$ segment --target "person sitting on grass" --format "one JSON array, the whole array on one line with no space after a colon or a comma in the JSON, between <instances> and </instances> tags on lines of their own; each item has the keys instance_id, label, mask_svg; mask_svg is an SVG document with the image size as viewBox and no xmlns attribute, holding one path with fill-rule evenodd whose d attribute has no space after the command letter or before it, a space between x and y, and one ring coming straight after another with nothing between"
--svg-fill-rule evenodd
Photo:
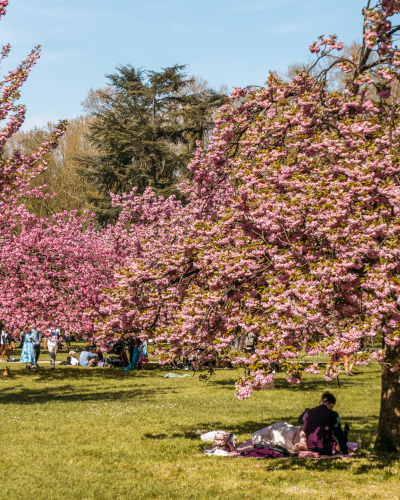
<instances>
[{"instance_id":1,"label":"person sitting on grass","mask_svg":"<svg viewBox=\"0 0 400 500\"><path fill-rule=\"evenodd\" d=\"M122 350L119 355L121 362L121 366L124 367L128 366L129 365L129 361L125 351L123 350Z\"/></svg>"},{"instance_id":2,"label":"person sitting on grass","mask_svg":"<svg viewBox=\"0 0 400 500\"><path fill-rule=\"evenodd\" d=\"M81 353L79 361L80 366L85 367L90 367L98 363L98 358L97 354L90 352L90 346L86 346L83 352Z\"/></svg>"},{"instance_id":3,"label":"person sitting on grass","mask_svg":"<svg viewBox=\"0 0 400 500\"><path fill-rule=\"evenodd\" d=\"M308 409L299 417L298 422L304 425L304 431L306 436L307 448L310 451L316 452L322 455L332 456L336 447L335 441L337 440L340 450L344 454L348 454L347 441L347 435L342 431L340 418L337 412L333 411L336 400L335 396L328 392L322 395L321 400L318 407Z\"/></svg>"},{"instance_id":4,"label":"person sitting on grass","mask_svg":"<svg viewBox=\"0 0 400 500\"><path fill-rule=\"evenodd\" d=\"M79 364L79 362L77 358L76 357L76 353L75 351L71 351L70 350L69 355L67 358L67 364L71 366L78 366Z\"/></svg>"}]
</instances>

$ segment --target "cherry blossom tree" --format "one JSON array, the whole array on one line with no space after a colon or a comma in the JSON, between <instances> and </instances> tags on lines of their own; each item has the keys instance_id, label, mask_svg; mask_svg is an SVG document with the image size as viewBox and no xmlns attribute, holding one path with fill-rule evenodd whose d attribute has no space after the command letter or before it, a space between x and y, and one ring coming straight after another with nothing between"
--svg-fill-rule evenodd
<instances>
[{"instance_id":1,"label":"cherry blossom tree","mask_svg":"<svg viewBox=\"0 0 400 500\"><path fill-rule=\"evenodd\" d=\"M2 317L8 328L15 333L23 328L35 326L43 331L55 326L61 326L79 335L85 334L90 335L93 330L95 312L101 304L101 291L113 284L113 272L112 245L107 245L107 239L94 228L89 217L77 217L75 212L58 214L49 219L40 219L23 211L19 222L18 233L3 237L3 242L0 248L1 275L0 288L0 298Z\"/></svg>"},{"instance_id":2,"label":"cherry blossom tree","mask_svg":"<svg viewBox=\"0 0 400 500\"><path fill-rule=\"evenodd\" d=\"M236 88L231 96L235 106L222 106L208 151L203 155L199 148L190 166L195 184L182 186L191 201L185 208L170 200L157 199L148 192L141 201L135 200L137 211L129 221L138 251L132 261L117 272L118 287L107 295L98 327L99 343L120 336L155 337L157 343L166 338L167 344L159 344L158 354L162 363L180 356L189 356L199 369L217 353L229 349L244 332L255 332L258 346L250 356L237 351L234 361L250 367L250 374L237 382L237 397L246 398L272 380L271 363L279 363L286 370L288 383L300 383L305 373L319 373L317 364L300 364L299 353L305 351L308 355L344 353L353 356L356 364L368 364L368 354L359 354L361 341L365 336L382 338L382 349L374 355L382 365L382 395L380 420L376 446L382 449L400 452L400 386L398 382L400 353L400 207L398 71L400 55L392 41L400 26L392 26L391 17L400 12L399 0L382 0L364 10L363 44L356 58L339 57L343 46L335 36L321 37L309 47L318 59L330 59L320 74L300 73L290 82L281 81L274 73L269 75L266 88ZM349 75L344 92L330 91L326 84L328 71L338 66ZM328 363L323 374L330 381L341 372L338 363Z\"/></svg>"},{"instance_id":3,"label":"cherry blossom tree","mask_svg":"<svg viewBox=\"0 0 400 500\"><path fill-rule=\"evenodd\" d=\"M8 139L20 129L25 117L25 107L17 104L20 94L20 89L40 55L40 47L36 47L20 65L0 82L0 118L5 123L0 130L0 150L2 154L0 165L0 299L1 320L12 334L24 328L34 325L42 329L56 325L68 327L77 333L91 333L94 321L92 314L101 303L101 290L112 284L114 260L111 255L116 253L109 237L94 230L91 216L77 217L74 212L58 214L50 218L40 218L28 212L24 204L27 199L49 197L42 192L42 187L31 188L31 181L46 169L45 155L57 147L60 138L65 132L67 123L63 120L36 151L28 156L16 151L9 157L5 158L4 147ZM0 17L4 15L8 0L0 0ZM1 51L1 60L9 54L11 46L6 44Z\"/></svg>"}]
</instances>

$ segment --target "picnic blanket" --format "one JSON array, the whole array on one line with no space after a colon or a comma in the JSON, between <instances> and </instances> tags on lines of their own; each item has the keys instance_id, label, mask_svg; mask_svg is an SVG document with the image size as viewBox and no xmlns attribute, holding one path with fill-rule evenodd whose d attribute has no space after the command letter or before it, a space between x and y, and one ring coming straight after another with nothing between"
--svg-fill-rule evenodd
<instances>
[{"instance_id":1,"label":"picnic blanket","mask_svg":"<svg viewBox=\"0 0 400 500\"><path fill-rule=\"evenodd\" d=\"M320 457L316 458L312 456L302 457L298 458L311 458L315 460L323 460L340 458L341 459L346 459L351 457L357 449L358 445L356 442L348 442L347 444L349 451L349 453L345 455L331 455L333 456L321 455ZM251 439L239 445L235 450L226 454L225 456L230 457L240 457L242 452L248 451L252 451L254 448ZM290 456L286 458L291 458ZM308 452L303 452L306 453Z\"/></svg>"},{"instance_id":2,"label":"picnic blanket","mask_svg":"<svg viewBox=\"0 0 400 500\"><path fill-rule=\"evenodd\" d=\"M188 374L183 374L181 375L174 373L168 373L164 375L164 378L183 378L191 376Z\"/></svg>"}]
</instances>

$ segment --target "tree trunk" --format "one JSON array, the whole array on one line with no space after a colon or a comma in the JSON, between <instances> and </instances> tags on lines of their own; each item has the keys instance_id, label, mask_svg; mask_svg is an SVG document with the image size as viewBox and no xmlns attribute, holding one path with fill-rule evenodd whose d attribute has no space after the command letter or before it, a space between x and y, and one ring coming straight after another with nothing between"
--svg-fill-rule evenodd
<instances>
[{"instance_id":1,"label":"tree trunk","mask_svg":"<svg viewBox=\"0 0 400 500\"><path fill-rule=\"evenodd\" d=\"M391 364L385 362L382 366L382 386L380 414L377 437L375 444L375 449L386 452L395 452L400 453L400 394L399 371L394 373L390 371ZM400 356L400 345L395 347L387 346L387 360L399 360Z\"/></svg>"}]
</instances>

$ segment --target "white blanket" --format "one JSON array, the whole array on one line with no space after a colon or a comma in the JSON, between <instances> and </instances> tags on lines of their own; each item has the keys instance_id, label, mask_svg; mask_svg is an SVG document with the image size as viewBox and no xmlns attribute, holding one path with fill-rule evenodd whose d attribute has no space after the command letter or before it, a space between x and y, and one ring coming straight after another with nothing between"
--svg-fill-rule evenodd
<instances>
[{"instance_id":1,"label":"white blanket","mask_svg":"<svg viewBox=\"0 0 400 500\"><path fill-rule=\"evenodd\" d=\"M277 422L267 427L253 433L251 437L253 444L271 445L272 446L279 445L289 449L293 448L294 444L293 439L295 437L296 431L301 428L298 426L294 426L286 422Z\"/></svg>"}]
</instances>

